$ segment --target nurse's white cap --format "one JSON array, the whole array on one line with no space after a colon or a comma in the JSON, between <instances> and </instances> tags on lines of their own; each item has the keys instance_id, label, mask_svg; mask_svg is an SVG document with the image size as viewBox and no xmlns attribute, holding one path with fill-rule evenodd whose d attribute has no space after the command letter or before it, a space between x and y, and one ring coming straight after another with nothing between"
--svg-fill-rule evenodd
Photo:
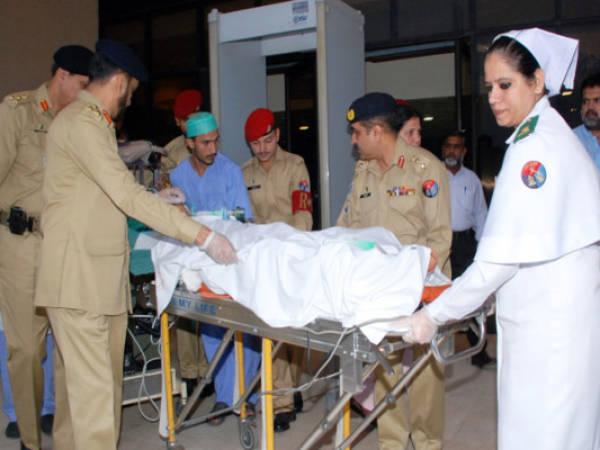
<instances>
[{"instance_id":1,"label":"nurse's white cap","mask_svg":"<svg viewBox=\"0 0 600 450\"><path fill-rule=\"evenodd\" d=\"M503 36L507 36L516 40L529 50L536 59L544 73L546 87L549 92L549 97L560 93L562 85L569 89L573 88L574 81L578 57L579 41L576 39L570 38L538 28L531 28L522 30L512 30L508 32L497 35L494 39L494 41Z\"/></svg>"}]
</instances>

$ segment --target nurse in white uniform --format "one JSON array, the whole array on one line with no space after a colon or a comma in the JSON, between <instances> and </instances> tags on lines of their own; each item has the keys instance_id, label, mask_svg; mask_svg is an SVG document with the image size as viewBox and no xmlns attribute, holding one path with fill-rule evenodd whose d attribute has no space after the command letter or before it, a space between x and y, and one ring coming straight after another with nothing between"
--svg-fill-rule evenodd
<instances>
[{"instance_id":1,"label":"nurse in white uniform","mask_svg":"<svg viewBox=\"0 0 600 450\"><path fill-rule=\"evenodd\" d=\"M600 448L600 358L597 353L600 343L600 181L592 160L564 120L549 104L548 97L559 93L562 85L572 88L578 51L578 41L538 29L510 31L497 37L485 57L485 79L491 108L499 125L516 129L507 141L509 145L496 185L488 217L474 262L441 297L409 318L411 330L407 338L415 342L429 342L437 325L464 316L478 307L492 292L496 292L498 332L498 449L503 450L526 449L587 450Z\"/></svg>"}]
</instances>

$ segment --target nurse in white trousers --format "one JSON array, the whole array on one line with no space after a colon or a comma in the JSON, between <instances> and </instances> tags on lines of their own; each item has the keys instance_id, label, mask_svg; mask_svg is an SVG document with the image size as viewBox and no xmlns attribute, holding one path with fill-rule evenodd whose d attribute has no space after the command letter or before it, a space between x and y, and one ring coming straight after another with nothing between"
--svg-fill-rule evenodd
<instances>
[{"instance_id":1,"label":"nurse in white trousers","mask_svg":"<svg viewBox=\"0 0 600 450\"><path fill-rule=\"evenodd\" d=\"M509 31L496 37L485 57L485 83L491 108L498 125L515 129L507 141L508 147L496 184L487 220L473 264L438 299L409 318L409 340L422 343L430 341L437 326L449 320L460 318L480 306L491 293L496 292L498 343L498 450L581 450L600 449L600 245L600 179L594 164L568 125L550 105L548 97L559 94L563 85L572 89L578 54L578 41L539 29Z\"/></svg>"}]
</instances>

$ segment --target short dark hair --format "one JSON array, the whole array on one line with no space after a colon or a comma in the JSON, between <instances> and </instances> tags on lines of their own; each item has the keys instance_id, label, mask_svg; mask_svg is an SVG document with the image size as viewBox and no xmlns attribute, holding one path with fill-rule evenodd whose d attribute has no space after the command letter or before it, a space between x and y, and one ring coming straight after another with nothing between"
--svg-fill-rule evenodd
<instances>
[{"instance_id":1,"label":"short dark hair","mask_svg":"<svg viewBox=\"0 0 600 450\"><path fill-rule=\"evenodd\" d=\"M583 98L583 92L585 88L591 87L600 86L600 73L596 73L589 76L584 79L581 85L580 92L580 93Z\"/></svg>"},{"instance_id":2,"label":"short dark hair","mask_svg":"<svg viewBox=\"0 0 600 450\"><path fill-rule=\"evenodd\" d=\"M106 57L100 53L96 52L91 59L90 65L89 80L91 82L95 81L101 83L106 81L113 75L119 73L125 73L122 69L111 61Z\"/></svg>"},{"instance_id":3,"label":"short dark hair","mask_svg":"<svg viewBox=\"0 0 600 450\"><path fill-rule=\"evenodd\" d=\"M404 105L405 104L399 104L396 109L397 113L398 119L401 122L398 131L402 128L407 121L417 116L422 123L422 116L420 112L416 109L408 104Z\"/></svg>"},{"instance_id":4,"label":"short dark hair","mask_svg":"<svg viewBox=\"0 0 600 450\"><path fill-rule=\"evenodd\" d=\"M450 137L460 137L462 142L462 145L465 146L466 144L466 137L464 133L461 131L459 130L455 130L447 134L443 141L444 142Z\"/></svg>"},{"instance_id":5,"label":"short dark hair","mask_svg":"<svg viewBox=\"0 0 600 450\"><path fill-rule=\"evenodd\" d=\"M502 36L495 41L494 41L486 53L486 58L493 53L500 53L514 70L520 73L529 80L533 80L535 71L540 67L538 62L528 49L515 39L506 36Z\"/></svg>"}]
</instances>

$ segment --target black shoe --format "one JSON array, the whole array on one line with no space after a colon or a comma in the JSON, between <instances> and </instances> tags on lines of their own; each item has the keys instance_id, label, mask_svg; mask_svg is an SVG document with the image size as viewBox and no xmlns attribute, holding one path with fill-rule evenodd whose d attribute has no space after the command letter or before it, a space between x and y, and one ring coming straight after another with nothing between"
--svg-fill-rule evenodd
<instances>
[{"instance_id":1,"label":"black shoe","mask_svg":"<svg viewBox=\"0 0 600 450\"><path fill-rule=\"evenodd\" d=\"M300 392L295 392L294 395L294 412L299 413L303 411L303 400L302 393Z\"/></svg>"},{"instance_id":2,"label":"black shoe","mask_svg":"<svg viewBox=\"0 0 600 450\"><path fill-rule=\"evenodd\" d=\"M52 434L53 423L54 419L54 414L46 414L41 416L41 429L45 434L50 435Z\"/></svg>"},{"instance_id":3,"label":"black shoe","mask_svg":"<svg viewBox=\"0 0 600 450\"><path fill-rule=\"evenodd\" d=\"M9 422L5 430L5 436L10 439L16 439L20 438L20 433L17 422Z\"/></svg>"},{"instance_id":4,"label":"black shoe","mask_svg":"<svg viewBox=\"0 0 600 450\"><path fill-rule=\"evenodd\" d=\"M208 423L213 426L218 426L222 424L225 420L226 416L225 414L221 414L223 415L216 416L210 419L209 419ZM211 411L211 413L217 412L229 408L229 407L226 403L222 402L216 402L213 407Z\"/></svg>"},{"instance_id":5,"label":"black shoe","mask_svg":"<svg viewBox=\"0 0 600 450\"><path fill-rule=\"evenodd\" d=\"M296 419L296 415L295 411L290 411L292 412L287 412L275 414L274 421L274 432L282 432L288 430L290 427L290 422L295 421Z\"/></svg>"},{"instance_id":6,"label":"black shoe","mask_svg":"<svg viewBox=\"0 0 600 450\"><path fill-rule=\"evenodd\" d=\"M481 352L471 358L471 364L480 368L480 369L489 364L494 364L496 363L496 359L491 357L485 352Z\"/></svg>"}]
</instances>

